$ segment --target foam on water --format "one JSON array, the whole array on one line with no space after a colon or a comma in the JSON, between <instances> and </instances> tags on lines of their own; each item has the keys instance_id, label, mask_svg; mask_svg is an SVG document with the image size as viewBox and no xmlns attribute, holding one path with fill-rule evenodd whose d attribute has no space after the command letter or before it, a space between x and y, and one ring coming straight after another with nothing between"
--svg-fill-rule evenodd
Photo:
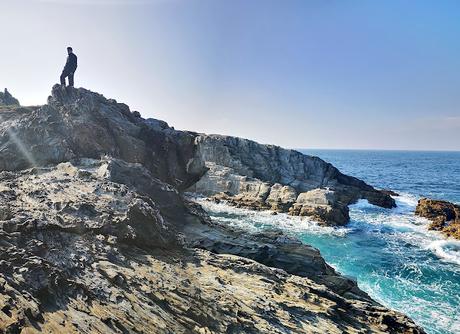
<instances>
[{"instance_id":1,"label":"foam on water","mask_svg":"<svg viewBox=\"0 0 460 334\"><path fill-rule=\"evenodd\" d=\"M412 245L417 246L430 251L440 259L449 262L460 265L460 241L450 240L446 240L442 234L436 231L431 231L428 229L429 221L422 217L415 216L413 213L418 201L418 197L408 194L402 194L395 199L398 206L390 211L380 209L368 203L367 200L360 200L357 204L350 206L351 226L358 226L369 229L378 230L385 232L385 228L390 228L394 235L382 235L383 238L388 238L395 237Z\"/></svg>"},{"instance_id":2,"label":"foam on water","mask_svg":"<svg viewBox=\"0 0 460 334\"><path fill-rule=\"evenodd\" d=\"M256 211L242 208L238 208L228 205L223 202L218 203L198 197L193 199L200 204L210 215L216 222L227 225L244 229L253 232L257 232L269 228L277 228L289 234L295 234L304 233L332 235L339 237L343 237L350 229L345 227L339 228L321 226L315 221L307 217L293 217L283 213L275 215L270 211Z\"/></svg>"},{"instance_id":3,"label":"foam on water","mask_svg":"<svg viewBox=\"0 0 460 334\"><path fill-rule=\"evenodd\" d=\"M460 265L460 241L452 240L436 240L431 243L428 247L428 249L432 250L438 257L449 262Z\"/></svg>"}]
</instances>

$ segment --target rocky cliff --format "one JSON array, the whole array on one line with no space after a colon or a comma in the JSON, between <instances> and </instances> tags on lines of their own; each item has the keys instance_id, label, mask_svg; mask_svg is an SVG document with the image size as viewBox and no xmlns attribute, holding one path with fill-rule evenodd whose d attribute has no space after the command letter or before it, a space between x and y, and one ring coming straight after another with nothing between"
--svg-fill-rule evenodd
<instances>
[{"instance_id":1,"label":"rocky cliff","mask_svg":"<svg viewBox=\"0 0 460 334\"><path fill-rule=\"evenodd\" d=\"M367 199L370 203L387 208L395 207L395 201L387 192L378 190L358 179L343 174L335 167L319 158L302 154L294 150L289 150L271 145L262 145L250 140L228 136L212 135L199 135L196 139L196 159L204 161L209 170L202 178L188 190L213 197L218 200L223 199L234 205L243 206L258 209L271 209L275 211L288 212L293 215L310 216L324 223L336 225L343 225L349 221L348 206L360 199Z\"/></svg>"},{"instance_id":2,"label":"rocky cliff","mask_svg":"<svg viewBox=\"0 0 460 334\"><path fill-rule=\"evenodd\" d=\"M318 251L276 231L254 235L214 224L200 206L185 199L181 193L202 178L206 171L201 142L204 137L194 133L176 131L160 121L144 119L124 105L84 89L69 89L64 91L55 86L47 104L39 108L10 108L1 112L0 135L0 332L15 333L288 333L424 333L409 318L380 305L359 289L356 282L340 275L324 261ZM327 179L311 165L309 170L330 186L336 181L356 182L363 196L374 191L357 180L339 181L343 177L331 167ZM305 180L304 185L290 183L296 192L309 191L318 184ZM285 182L274 175L272 181ZM312 158L320 167L324 163ZM333 191L342 188L336 184Z\"/></svg>"},{"instance_id":3,"label":"rocky cliff","mask_svg":"<svg viewBox=\"0 0 460 334\"><path fill-rule=\"evenodd\" d=\"M47 104L36 110L16 109L2 112L2 123L0 127L0 170L18 170L37 165L54 164L82 157L99 158L104 155L122 159L127 162L140 163L162 180L182 189L186 188L198 180L206 170L199 160L189 163L195 152L194 134L172 130L162 121L141 119L138 113L131 112L128 106L111 99L106 99L102 95L82 89L61 90L61 86L55 85Z\"/></svg>"}]
</instances>

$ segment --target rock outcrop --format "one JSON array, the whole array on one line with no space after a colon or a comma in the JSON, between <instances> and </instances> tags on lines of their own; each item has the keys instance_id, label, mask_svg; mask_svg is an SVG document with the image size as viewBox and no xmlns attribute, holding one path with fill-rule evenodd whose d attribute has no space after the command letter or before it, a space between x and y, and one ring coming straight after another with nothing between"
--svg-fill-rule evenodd
<instances>
[{"instance_id":1,"label":"rock outcrop","mask_svg":"<svg viewBox=\"0 0 460 334\"><path fill-rule=\"evenodd\" d=\"M446 201L436 200L425 198L421 198L418 203L414 214L431 220L431 224L429 225L429 229L439 231L449 237L453 237L460 240L460 206Z\"/></svg>"},{"instance_id":2,"label":"rock outcrop","mask_svg":"<svg viewBox=\"0 0 460 334\"><path fill-rule=\"evenodd\" d=\"M6 88L5 87L4 92L0 92L0 106L19 106L19 101L10 94Z\"/></svg>"},{"instance_id":3,"label":"rock outcrop","mask_svg":"<svg viewBox=\"0 0 460 334\"><path fill-rule=\"evenodd\" d=\"M195 153L194 134L170 129L165 123L152 120L146 121L132 113L128 106L84 89L68 89L63 91L60 85L53 86L52 95L48 99L48 104L36 110L27 110L3 112L0 127L0 170L18 170L34 166L40 166L59 163L82 157L99 159L103 154L132 163L140 163L162 180L182 189L187 188L201 177L206 170L200 161L191 159Z\"/></svg>"},{"instance_id":4,"label":"rock outcrop","mask_svg":"<svg viewBox=\"0 0 460 334\"><path fill-rule=\"evenodd\" d=\"M343 174L335 167L319 158L302 154L294 150L289 150L271 145L262 145L250 140L234 137L215 135L199 135L196 139L197 146L196 159L204 161L209 170L202 178L188 190L208 196L214 196L217 200L225 199L231 204L257 209L271 209L276 211L287 212L293 215L310 216L324 223L335 225L344 225L349 221L348 206L360 199L366 199L372 204L387 208L395 207L395 201L387 192L378 190L358 179Z\"/></svg>"},{"instance_id":5,"label":"rock outcrop","mask_svg":"<svg viewBox=\"0 0 460 334\"><path fill-rule=\"evenodd\" d=\"M215 224L198 204L189 201L182 196L182 190L189 187L205 172L203 160L197 158L197 134L177 131L158 120L144 120L124 105L83 89L59 90L55 87L47 105L37 109L13 108L7 111L0 125L0 332L11 333L303 333L424 333L408 317L380 305L359 289L355 281L342 276L327 264L317 250L277 231L254 235ZM292 203L293 192L280 184L273 191L270 201ZM330 195L310 194L315 201L324 201Z\"/></svg>"}]
</instances>

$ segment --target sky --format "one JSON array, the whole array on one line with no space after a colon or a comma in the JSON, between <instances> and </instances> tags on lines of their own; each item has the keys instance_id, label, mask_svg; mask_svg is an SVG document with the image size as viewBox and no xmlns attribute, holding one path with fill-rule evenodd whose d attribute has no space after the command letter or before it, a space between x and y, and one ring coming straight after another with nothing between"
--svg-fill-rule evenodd
<instances>
[{"instance_id":1,"label":"sky","mask_svg":"<svg viewBox=\"0 0 460 334\"><path fill-rule=\"evenodd\" d=\"M0 88L6 87L24 105L45 104L53 84L57 83L66 59L66 46L72 46L80 62L75 77L75 84L127 104L143 116L161 119L178 129L238 136L291 148L397 149L420 150L460 150L460 1L431 1L237 0L0 0Z\"/></svg>"}]
</instances>

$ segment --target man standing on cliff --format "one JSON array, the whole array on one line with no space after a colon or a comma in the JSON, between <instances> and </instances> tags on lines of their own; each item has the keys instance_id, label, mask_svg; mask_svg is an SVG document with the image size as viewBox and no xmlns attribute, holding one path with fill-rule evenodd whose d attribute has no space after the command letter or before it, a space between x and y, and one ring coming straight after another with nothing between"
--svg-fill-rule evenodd
<instances>
[{"instance_id":1,"label":"man standing on cliff","mask_svg":"<svg viewBox=\"0 0 460 334\"><path fill-rule=\"evenodd\" d=\"M65 66L60 77L60 83L64 88L66 83L64 78L68 77L69 84L70 88L74 86L74 74L77 68L77 57L73 52L72 47L67 47L68 56L67 59Z\"/></svg>"}]
</instances>

